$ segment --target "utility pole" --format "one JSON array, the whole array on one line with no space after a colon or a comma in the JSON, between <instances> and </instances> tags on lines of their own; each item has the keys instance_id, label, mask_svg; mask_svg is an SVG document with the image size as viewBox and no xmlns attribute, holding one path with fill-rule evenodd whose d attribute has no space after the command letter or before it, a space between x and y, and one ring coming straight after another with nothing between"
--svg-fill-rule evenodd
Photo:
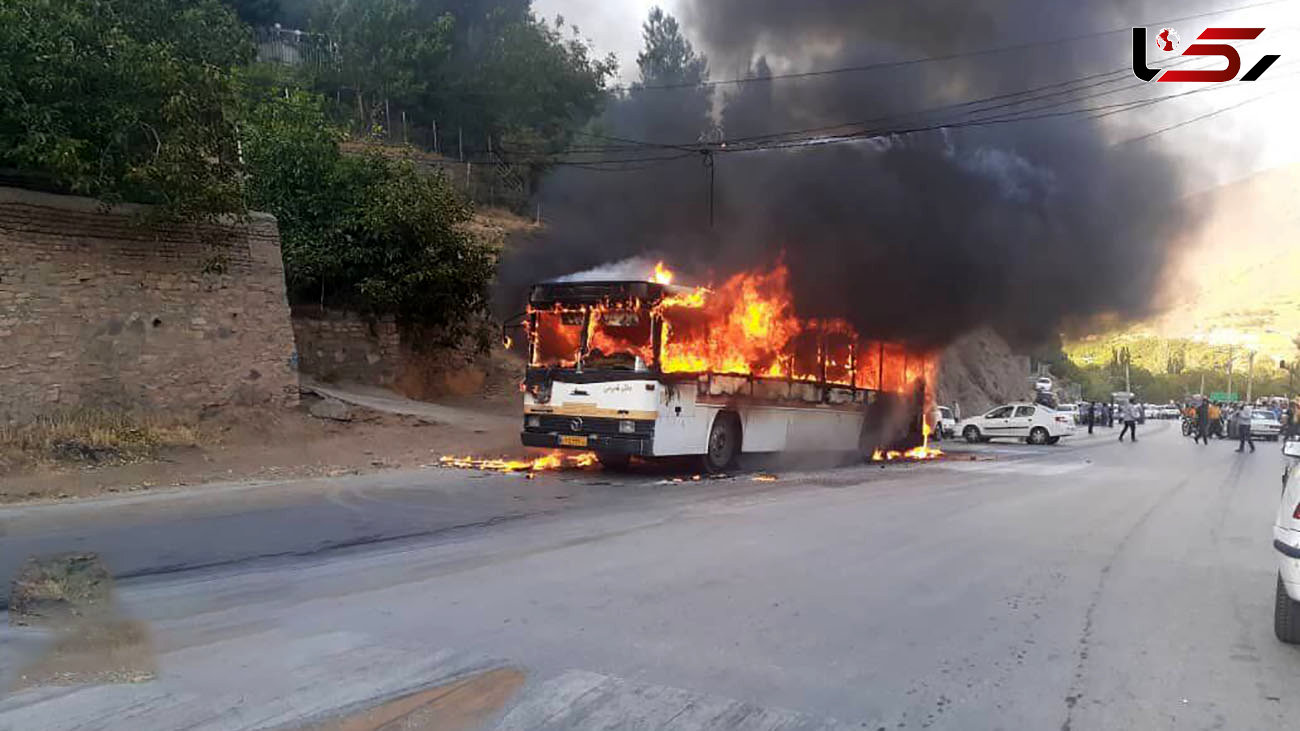
<instances>
[{"instance_id":1,"label":"utility pole","mask_svg":"<svg viewBox=\"0 0 1300 731\"><path fill-rule=\"evenodd\" d=\"M1248 352L1248 382L1246 396L1246 402L1249 403L1252 401L1253 391L1253 365L1256 353L1253 351Z\"/></svg>"},{"instance_id":2,"label":"utility pole","mask_svg":"<svg viewBox=\"0 0 1300 731\"><path fill-rule=\"evenodd\" d=\"M1205 395L1205 373L1203 372L1201 373L1199 395Z\"/></svg>"},{"instance_id":3,"label":"utility pole","mask_svg":"<svg viewBox=\"0 0 1300 731\"><path fill-rule=\"evenodd\" d=\"M1130 374L1130 364L1128 359L1126 356L1125 363L1125 376L1126 386L1125 391L1131 394L1132 392Z\"/></svg>"},{"instance_id":4,"label":"utility pole","mask_svg":"<svg viewBox=\"0 0 1300 731\"><path fill-rule=\"evenodd\" d=\"M1233 394L1233 372L1234 350L1233 346L1229 344L1228 349L1227 372L1228 379L1227 392L1230 396Z\"/></svg>"}]
</instances>

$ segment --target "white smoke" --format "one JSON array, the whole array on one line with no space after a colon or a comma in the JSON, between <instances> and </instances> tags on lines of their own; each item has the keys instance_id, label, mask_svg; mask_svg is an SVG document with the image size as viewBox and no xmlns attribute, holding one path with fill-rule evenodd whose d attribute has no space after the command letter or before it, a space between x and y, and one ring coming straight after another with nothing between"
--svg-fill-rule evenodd
<instances>
[{"instance_id":1,"label":"white smoke","mask_svg":"<svg viewBox=\"0 0 1300 731\"><path fill-rule=\"evenodd\" d=\"M603 265L584 271L561 276L549 281L556 282L634 281L653 281L653 274L658 260L642 256L636 256L624 260Z\"/></svg>"}]
</instances>

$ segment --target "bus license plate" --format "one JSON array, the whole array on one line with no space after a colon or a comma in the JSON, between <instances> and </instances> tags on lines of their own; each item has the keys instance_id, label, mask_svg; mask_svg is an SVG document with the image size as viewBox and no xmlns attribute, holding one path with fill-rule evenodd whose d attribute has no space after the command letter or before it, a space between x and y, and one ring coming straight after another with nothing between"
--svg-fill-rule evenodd
<instances>
[{"instance_id":1,"label":"bus license plate","mask_svg":"<svg viewBox=\"0 0 1300 731\"><path fill-rule=\"evenodd\" d=\"M588 436L560 436L559 439L560 446L571 447L580 447L584 448L588 446Z\"/></svg>"}]
</instances>

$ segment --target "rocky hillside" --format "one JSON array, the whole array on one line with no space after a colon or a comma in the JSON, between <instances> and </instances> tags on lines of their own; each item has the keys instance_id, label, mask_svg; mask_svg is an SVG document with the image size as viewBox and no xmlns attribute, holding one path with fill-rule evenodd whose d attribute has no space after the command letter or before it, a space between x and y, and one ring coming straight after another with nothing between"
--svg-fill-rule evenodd
<instances>
[{"instance_id":1,"label":"rocky hillside","mask_svg":"<svg viewBox=\"0 0 1300 731\"><path fill-rule=\"evenodd\" d=\"M1030 388L1027 378L1030 371L1029 357L1015 354L1005 340L995 332L986 328L967 334L948 347L941 356L939 378L936 395L938 404L950 406L957 405L963 417L981 413L996 404L1012 400L1027 399L1030 395Z\"/></svg>"}]
</instances>

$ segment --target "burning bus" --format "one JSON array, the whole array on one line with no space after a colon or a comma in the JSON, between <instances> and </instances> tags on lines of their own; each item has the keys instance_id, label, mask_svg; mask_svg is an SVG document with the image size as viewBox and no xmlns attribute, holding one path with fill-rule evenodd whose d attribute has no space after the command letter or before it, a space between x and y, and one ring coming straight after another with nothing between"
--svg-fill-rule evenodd
<instances>
[{"instance_id":1,"label":"burning bus","mask_svg":"<svg viewBox=\"0 0 1300 731\"><path fill-rule=\"evenodd\" d=\"M522 440L525 446L590 451L607 467L623 467L633 458L696 456L710 473L728 469L741 453L858 450L877 459L933 457L924 416L934 373L933 360L895 344L861 338L846 321L798 319L789 297L786 268L736 275L715 289L672 285L672 275L661 264L647 281L554 281L532 286L524 323L528 336L528 365L524 385L524 422Z\"/></svg>"}]
</instances>

